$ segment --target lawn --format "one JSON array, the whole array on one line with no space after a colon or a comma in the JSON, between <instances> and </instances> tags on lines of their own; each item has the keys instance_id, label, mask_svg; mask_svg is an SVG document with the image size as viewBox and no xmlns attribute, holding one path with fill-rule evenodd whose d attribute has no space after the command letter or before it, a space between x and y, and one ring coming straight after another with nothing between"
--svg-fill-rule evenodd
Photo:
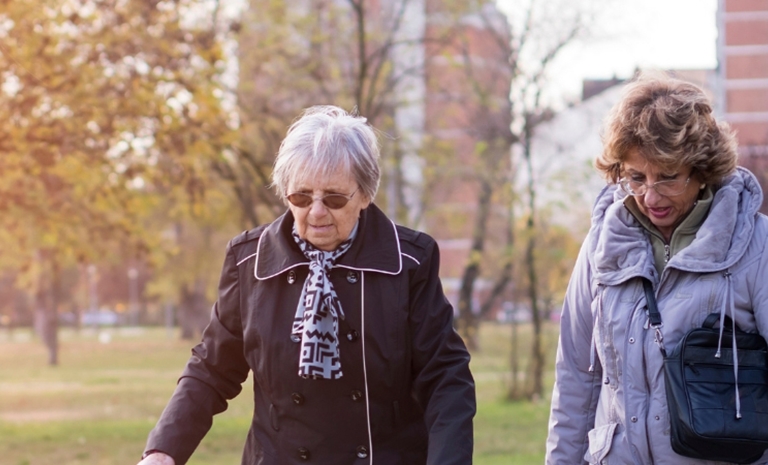
<instances>
[{"instance_id":1,"label":"lawn","mask_svg":"<svg viewBox=\"0 0 768 465\"><path fill-rule=\"evenodd\" d=\"M169 397L192 344L163 329L116 328L101 330L61 331L60 366L49 368L43 345L26 330L0 331L0 463L7 465L123 465L137 463L147 435ZM511 326L488 323L481 328L481 350L473 352L472 369L477 382L478 412L475 421L475 465L528 464L543 462L551 373L545 381L545 398L537 402L507 402L505 398L508 380ZM242 395L231 402L229 410L216 417L213 428L190 461L190 465L239 465L241 450L250 420L250 396ZM556 328L547 326L547 359L552 360ZM521 343L526 344L531 329L520 325Z\"/></svg>"}]
</instances>

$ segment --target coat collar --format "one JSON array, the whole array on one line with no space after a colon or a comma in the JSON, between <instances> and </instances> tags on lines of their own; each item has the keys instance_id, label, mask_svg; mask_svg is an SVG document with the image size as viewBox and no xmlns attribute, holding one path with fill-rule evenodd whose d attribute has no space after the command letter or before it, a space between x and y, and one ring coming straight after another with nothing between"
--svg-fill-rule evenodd
<instances>
[{"instance_id":1,"label":"coat collar","mask_svg":"<svg viewBox=\"0 0 768 465\"><path fill-rule=\"evenodd\" d=\"M753 174L740 166L733 175L728 176L715 192L709 212L700 227L693 242L670 259L669 266L682 270L704 273L722 271L734 265L744 254L751 239L757 213L763 197L759 184ZM644 228L624 205L625 194L614 185L602 191L593 213L593 230L590 247L592 251L598 280L607 284L615 284L634 276L649 276L653 267L652 250Z\"/></svg>"},{"instance_id":2,"label":"coat collar","mask_svg":"<svg viewBox=\"0 0 768 465\"><path fill-rule=\"evenodd\" d=\"M402 268L402 260L399 237L395 224L375 205L371 205L360 213L358 235L350 248L339 260L335 266L362 271L370 271L388 274L398 274ZM307 266L309 262L292 238L293 216L289 210L265 228L259 239L253 276L260 280L268 279L298 266Z\"/></svg>"}]
</instances>

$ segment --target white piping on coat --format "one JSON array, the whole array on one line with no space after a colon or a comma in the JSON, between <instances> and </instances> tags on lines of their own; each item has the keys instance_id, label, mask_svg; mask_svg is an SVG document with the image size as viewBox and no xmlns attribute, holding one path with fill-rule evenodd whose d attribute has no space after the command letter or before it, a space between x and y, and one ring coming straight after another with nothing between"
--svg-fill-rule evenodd
<instances>
[{"instance_id":1,"label":"white piping on coat","mask_svg":"<svg viewBox=\"0 0 768 465\"><path fill-rule=\"evenodd\" d=\"M236 265L237 266L241 265L242 263L253 257L258 255L258 252L256 252L240 260Z\"/></svg>"},{"instance_id":2,"label":"white piping on coat","mask_svg":"<svg viewBox=\"0 0 768 465\"><path fill-rule=\"evenodd\" d=\"M381 269L360 267L350 266L351 265L335 264L334 267L335 267L353 270L361 272L370 271L390 275L399 275L403 268L403 263L402 256L406 256L414 260L417 264L421 264L416 259L406 254L401 251L399 236L395 223L390 220L394 231L395 241L398 251L398 269L394 271L389 271Z\"/></svg>"},{"instance_id":3,"label":"white piping on coat","mask_svg":"<svg viewBox=\"0 0 768 465\"><path fill-rule=\"evenodd\" d=\"M370 406L368 384L365 345L365 302L364 296L365 286L365 273L361 271L361 332L362 354L364 380L365 394L367 427L369 444L369 464L373 465L373 448L371 427Z\"/></svg>"},{"instance_id":4,"label":"white piping on coat","mask_svg":"<svg viewBox=\"0 0 768 465\"><path fill-rule=\"evenodd\" d=\"M410 255L403 253L401 253L401 255L409 258L414 261L417 265L420 265L420 262L414 257Z\"/></svg>"}]
</instances>

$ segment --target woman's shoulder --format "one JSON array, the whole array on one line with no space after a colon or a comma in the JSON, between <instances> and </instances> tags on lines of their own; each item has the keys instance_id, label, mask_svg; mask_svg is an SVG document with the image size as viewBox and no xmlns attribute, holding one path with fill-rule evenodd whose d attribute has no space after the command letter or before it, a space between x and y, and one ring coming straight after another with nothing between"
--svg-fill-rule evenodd
<instances>
[{"instance_id":1,"label":"woman's shoulder","mask_svg":"<svg viewBox=\"0 0 768 465\"><path fill-rule=\"evenodd\" d=\"M375 241L377 250L383 253L391 253L396 252L396 247L403 254L409 255L420 261L437 249L435 240L428 233L396 223L375 205L371 204L365 212L365 227L367 231L372 232L367 238Z\"/></svg>"},{"instance_id":2,"label":"woman's shoulder","mask_svg":"<svg viewBox=\"0 0 768 465\"><path fill-rule=\"evenodd\" d=\"M432 246L436 243L435 239L427 233L422 231L410 228L402 225L396 224L396 228L400 242L418 247L422 247L424 248Z\"/></svg>"},{"instance_id":3,"label":"woman's shoulder","mask_svg":"<svg viewBox=\"0 0 768 465\"><path fill-rule=\"evenodd\" d=\"M261 235L268 225L262 225L251 229L243 231L234 237L229 241L230 246L234 247L243 244L254 241L258 241Z\"/></svg>"},{"instance_id":4,"label":"woman's shoulder","mask_svg":"<svg viewBox=\"0 0 768 465\"><path fill-rule=\"evenodd\" d=\"M396 229L401 248L411 250L418 251L421 253L426 253L437 247L437 242L432 236L425 232L400 225L396 225Z\"/></svg>"},{"instance_id":5,"label":"woman's shoulder","mask_svg":"<svg viewBox=\"0 0 768 465\"><path fill-rule=\"evenodd\" d=\"M255 254L257 250L259 240L266 229L268 225L262 225L255 228L245 230L230 240L227 246L227 250L234 255L236 263L239 263L243 260Z\"/></svg>"}]
</instances>

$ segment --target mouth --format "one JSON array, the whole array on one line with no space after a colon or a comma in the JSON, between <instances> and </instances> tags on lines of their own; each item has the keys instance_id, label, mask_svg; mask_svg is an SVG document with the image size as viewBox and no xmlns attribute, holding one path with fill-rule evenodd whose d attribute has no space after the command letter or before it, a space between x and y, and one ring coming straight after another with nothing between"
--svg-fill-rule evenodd
<instances>
[{"instance_id":1,"label":"mouth","mask_svg":"<svg viewBox=\"0 0 768 465\"><path fill-rule=\"evenodd\" d=\"M671 207L665 207L663 208L648 208L648 210L651 216L658 219L662 219L668 216L672 210Z\"/></svg>"}]
</instances>

